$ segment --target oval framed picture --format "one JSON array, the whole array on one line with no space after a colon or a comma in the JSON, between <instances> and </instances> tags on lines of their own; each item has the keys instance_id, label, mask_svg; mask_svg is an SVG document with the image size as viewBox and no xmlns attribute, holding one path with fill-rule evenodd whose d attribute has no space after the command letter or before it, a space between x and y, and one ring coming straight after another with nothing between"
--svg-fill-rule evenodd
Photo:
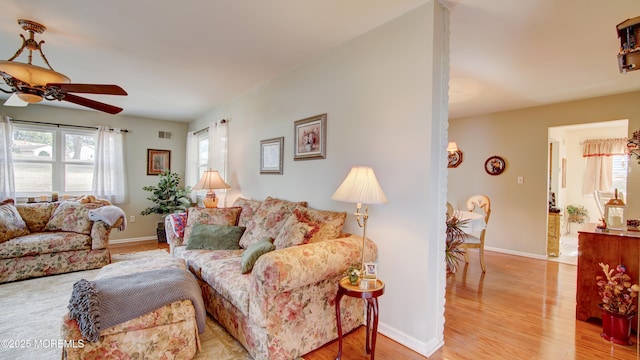
<instances>
[{"instance_id":1,"label":"oval framed picture","mask_svg":"<svg viewBox=\"0 0 640 360\"><path fill-rule=\"evenodd\" d=\"M486 161L484 167L485 167L485 171L490 175L498 175L502 173L505 169L506 165L505 161L502 157L494 155L494 156L489 157Z\"/></svg>"}]
</instances>

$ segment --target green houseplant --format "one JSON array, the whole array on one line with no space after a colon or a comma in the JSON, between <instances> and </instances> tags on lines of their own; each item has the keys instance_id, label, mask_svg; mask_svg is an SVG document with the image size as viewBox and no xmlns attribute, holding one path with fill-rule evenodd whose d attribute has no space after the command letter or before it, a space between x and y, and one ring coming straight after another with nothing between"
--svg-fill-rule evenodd
<instances>
[{"instance_id":1,"label":"green houseplant","mask_svg":"<svg viewBox=\"0 0 640 360\"><path fill-rule=\"evenodd\" d=\"M458 263L463 252L459 247L466 240L467 234L460 227L465 226L468 220L461 220L454 213L446 222L446 240L445 257L447 269L447 272L451 273L455 273L458 267Z\"/></svg>"},{"instance_id":2,"label":"green houseplant","mask_svg":"<svg viewBox=\"0 0 640 360\"><path fill-rule=\"evenodd\" d=\"M580 205L576 206L572 205L568 205L566 208L568 216L568 222L571 223L578 223L583 224L585 221L586 216L588 215L588 211L584 206Z\"/></svg>"},{"instance_id":3,"label":"green houseplant","mask_svg":"<svg viewBox=\"0 0 640 360\"><path fill-rule=\"evenodd\" d=\"M180 176L176 173L172 173L168 170L159 174L159 180L157 185L153 186L147 186L143 187L143 191L151 192L151 195L146 198L156 204L141 211L141 215L145 215L158 214L164 216L174 213L184 211L191 206L191 200L189 196L191 191L190 187L184 187L180 186ZM159 241L165 241L164 226L164 221L158 222L158 228L157 232Z\"/></svg>"}]
</instances>

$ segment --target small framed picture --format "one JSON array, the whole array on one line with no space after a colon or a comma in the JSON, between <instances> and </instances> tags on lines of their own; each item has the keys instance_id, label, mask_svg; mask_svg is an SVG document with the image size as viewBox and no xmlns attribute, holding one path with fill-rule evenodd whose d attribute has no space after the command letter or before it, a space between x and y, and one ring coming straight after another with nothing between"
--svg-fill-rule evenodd
<instances>
[{"instance_id":1,"label":"small framed picture","mask_svg":"<svg viewBox=\"0 0 640 360\"><path fill-rule=\"evenodd\" d=\"M506 162L505 161L502 157L496 155L489 157L486 161L484 167L485 167L485 171L490 175L499 175L504 172L506 166Z\"/></svg>"},{"instance_id":2,"label":"small framed picture","mask_svg":"<svg viewBox=\"0 0 640 360\"><path fill-rule=\"evenodd\" d=\"M295 121L294 126L294 160L326 159L327 113L323 114Z\"/></svg>"},{"instance_id":3,"label":"small framed picture","mask_svg":"<svg viewBox=\"0 0 640 360\"><path fill-rule=\"evenodd\" d=\"M364 266L364 273L363 277L364 279L375 280L377 279L377 264L375 263L365 263Z\"/></svg>"},{"instance_id":4,"label":"small framed picture","mask_svg":"<svg viewBox=\"0 0 640 360\"><path fill-rule=\"evenodd\" d=\"M158 175L165 171L170 171L170 163L171 151L169 150L147 149L147 160L148 164L147 169L147 175Z\"/></svg>"},{"instance_id":5,"label":"small framed picture","mask_svg":"<svg viewBox=\"0 0 640 360\"><path fill-rule=\"evenodd\" d=\"M283 174L283 155L284 137L280 137L276 138L273 138L260 141L260 174Z\"/></svg>"}]
</instances>

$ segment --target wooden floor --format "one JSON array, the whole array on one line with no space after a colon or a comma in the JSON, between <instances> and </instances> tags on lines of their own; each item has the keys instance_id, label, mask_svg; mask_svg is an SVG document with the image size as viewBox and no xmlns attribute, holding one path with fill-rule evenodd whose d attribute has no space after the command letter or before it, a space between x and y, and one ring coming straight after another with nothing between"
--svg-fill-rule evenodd
<instances>
[{"instance_id":1,"label":"wooden floor","mask_svg":"<svg viewBox=\"0 0 640 360\"><path fill-rule=\"evenodd\" d=\"M611 344L600 337L601 327L598 323L589 323L575 320L576 266L485 251L487 273L482 275L476 253L470 250L471 263L465 267L463 263L457 274L447 277L445 316L444 346L428 358L437 360L542 359L558 360L567 359L639 359L638 337L634 334L634 346L624 346ZM379 360L416 359L426 358L379 334L375 358ZM364 327L360 328L346 336L343 345L343 360L359 360L370 359L364 350ZM304 356L305 360L333 360L337 355L338 342L332 342L317 350ZM153 244L131 247L117 246L111 247L114 253L155 249L159 245ZM159 246L167 249L166 243ZM384 307L379 311L384 314Z\"/></svg>"}]
</instances>

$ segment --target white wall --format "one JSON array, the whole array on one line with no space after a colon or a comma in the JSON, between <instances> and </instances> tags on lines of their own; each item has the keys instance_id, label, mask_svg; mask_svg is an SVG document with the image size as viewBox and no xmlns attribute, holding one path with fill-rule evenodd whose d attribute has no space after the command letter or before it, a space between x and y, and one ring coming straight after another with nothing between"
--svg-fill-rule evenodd
<instances>
[{"instance_id":1,"label":"white wall","mask_svg":"<svg viewBox=\"0 0 640 360\"><path fill-rule=\"evenodd\" d=\"M628 119L628 138L640 125L640 92L627 93L550 105L450 120L449 134L451 141L455 141L464 154L464 161L459 167L448 170L449 180L448 199L455 205L462 206L468 196L478 193L487 194L492 200L492 214L486 234L486 246L500 251L534 257L546 258L548 131L548 127ZM640 165L630 160L627 196L628 217L640 218L640 202L637 191L640 187ZM498 176L487 175L483 168L484 161L491 155L502 155L508 163L504 173ZM524 176L524 184L517 185L517 176ZM487 271L492 271L490 262Z\"/></svg>"},{"instance_id":2,"label":"white wall","mask_svg":"<svg viewBox=\"0 0 640 360\"><path fill-rule=\"evenodd\" d=\"M35 104L31 104L24 108L8 107L0 107L0 113L16 119L74 125L89 126L105 125L130 130L124 137L125 158L127 177L127 185L129 193L128 202L124 204L116 204L124 210L128 217L133 215L137 218L135 223L128 223L127 229L122 232L113 229L110 239L114 242L156 239L156 224L160 217L156 215L141 216L140 212L145 208L154 204L145 199L151 194L142 190L144 186L157 184L158 176L146 176L147 149L158 149L171 150L171 171L184 176L184 164L188 123L167 121L145 118L120 115L111 115L94 111L79 110ZM172 133L172 139L158 139L158 131L167 131Z\"/></svg>"},{"instance_id":3,"label":"white wall","mask_svg":"<svg viewBox=\"0 0 640 360\"><path fill-rule=\"evenodd\" d=\"M190 125L190 130L202 129L212 120L229 119L229 204L239 196L257 199L273 196L291 200L307 200L312 208L355 211L355 205L332 201L331 196L353 165L372 166L389 200L387 205L371 205L368 235L379 247L379 277L386 282L386 292L380 299L380 331L423 354L435 351L442 341L444 286L444 241L445 137L442 127L446 101L442 76L443 20L447 15L437 2L429 3L382 26L331 50L234 100L213 110ZM327 112L327 158L322 160L293 161L293 121ZM259 140L285 136L283 175L260 175L259 170ZM352 215L347 218L346 231L361 233Z\"/></svg>"}]
</instances>

